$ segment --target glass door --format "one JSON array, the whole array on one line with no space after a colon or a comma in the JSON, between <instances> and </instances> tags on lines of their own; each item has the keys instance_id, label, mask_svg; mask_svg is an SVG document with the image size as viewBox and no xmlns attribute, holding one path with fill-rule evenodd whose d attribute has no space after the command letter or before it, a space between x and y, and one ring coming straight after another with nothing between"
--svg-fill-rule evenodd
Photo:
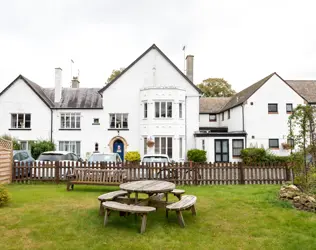
<instances>
[{"instance_id":1,"label":"glass door","mask_svg":"<svg viewBox=\"0 0 316 250\"><path fill-rule=\"evenodd\" d=\"M215 142L215 162L229 162L229 143L228 139L216 139Z\"/></svg>"}]
</instances>

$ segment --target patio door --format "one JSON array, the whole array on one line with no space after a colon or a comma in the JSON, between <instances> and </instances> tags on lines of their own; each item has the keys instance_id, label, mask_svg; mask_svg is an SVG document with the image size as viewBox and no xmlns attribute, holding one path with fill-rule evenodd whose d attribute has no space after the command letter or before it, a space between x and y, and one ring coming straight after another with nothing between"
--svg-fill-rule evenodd
<instances>
[{"instance_id":1,"label":"patio door","mask_svg":"<svg viewBox=\"0 0 316 250\"><path fill-rule=\"evenodd\" d=\"M215 162L229 162L229 140L227 139L216 139L215 142Z\"/></svg>"}]
</instances>

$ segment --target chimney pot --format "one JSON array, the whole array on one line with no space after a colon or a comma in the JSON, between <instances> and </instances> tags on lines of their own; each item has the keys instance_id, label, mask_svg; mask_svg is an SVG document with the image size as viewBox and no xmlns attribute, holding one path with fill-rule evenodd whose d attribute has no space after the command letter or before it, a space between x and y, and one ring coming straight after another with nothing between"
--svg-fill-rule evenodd
<instances>
[{"instance_id":1,"label":"chimney pot","mask_svg":"<svg viewBox=\"0 0 316 250\"><path fill-rule=\"evenodd\" d=\"M193 62L194 56L192 55L187 55L186 60L186 75L193 83Z\"/></svg>"},{"instance_id":2,"label":"chimney pot","mask_svg":"<svg viewBox=\"0 0 316 250\"><path fill-rule=\"evenodd\" d=\"M74 88L79 88L80 81L79 81L78 77L76 77L74 76L72 80L72 82L71 87Z\"/></svg>"}]
</instances>

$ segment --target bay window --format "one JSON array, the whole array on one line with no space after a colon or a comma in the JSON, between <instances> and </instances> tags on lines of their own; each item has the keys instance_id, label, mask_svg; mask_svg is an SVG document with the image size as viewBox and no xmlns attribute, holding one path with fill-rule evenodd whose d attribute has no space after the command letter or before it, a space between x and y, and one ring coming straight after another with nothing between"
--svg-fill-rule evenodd
<instances>
[{"instance_id":1,"label":"bay window","mask_svg":"<svg viewBox=\"0 0 316 250\"><path fill-rule=\"evenodd\" d=\"M172 142L172 137L155 137L155 154L167 154L169 158L172 158L172 151L173 147Z\"/></svg>"},{"instance_id":2,"label":"bay window","mask_svg":"<svg viewBox=\"0 0 316 250\"><path fill-rule=\"evenodd\" d=\"M172 102L155 102L155 118L172 118Z\"/></svg>"}]
</instances>

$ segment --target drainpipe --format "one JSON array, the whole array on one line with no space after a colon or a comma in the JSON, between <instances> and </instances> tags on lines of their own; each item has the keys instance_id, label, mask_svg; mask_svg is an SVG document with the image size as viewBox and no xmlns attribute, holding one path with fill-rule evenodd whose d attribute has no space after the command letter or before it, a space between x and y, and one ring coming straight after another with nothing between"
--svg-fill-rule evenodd
<instances>
[{"instance_id":1,"label":"drainpipe","mask_svg":"<svg viewBox=\"0 0 316 250\"><path fill-rule=\"evenodd\" d=\"M187 158L187 96L185 96L185 106L184 104L185 110L185 116L184 120L185 124L185 151L184 149L185 153L185 157L184 158L186 162Z\"/></svg>"},{"instance_id":2,"label":"drainpipe","mask_svg":"<svg viewBox=\"0 0 316 250\"><path fill-rule=\"evenodd\" d=\"M53 142L53 109L51 109L51 129L50 133L51 131L51 137L50 135L51 139L51 142Z\"/></svg>"},{"instance_id":3,"label":"drainpipe","mask_svg":"<svg viewBox=\"0 0 316 250\"><path fill-rule=\"evenodd\" d=\"M244 117L244 102L242 105L242 131L245 132L245 128ZM245 135L245 148L247 148L247 135Z\"/></svg>"}]
</instances>

